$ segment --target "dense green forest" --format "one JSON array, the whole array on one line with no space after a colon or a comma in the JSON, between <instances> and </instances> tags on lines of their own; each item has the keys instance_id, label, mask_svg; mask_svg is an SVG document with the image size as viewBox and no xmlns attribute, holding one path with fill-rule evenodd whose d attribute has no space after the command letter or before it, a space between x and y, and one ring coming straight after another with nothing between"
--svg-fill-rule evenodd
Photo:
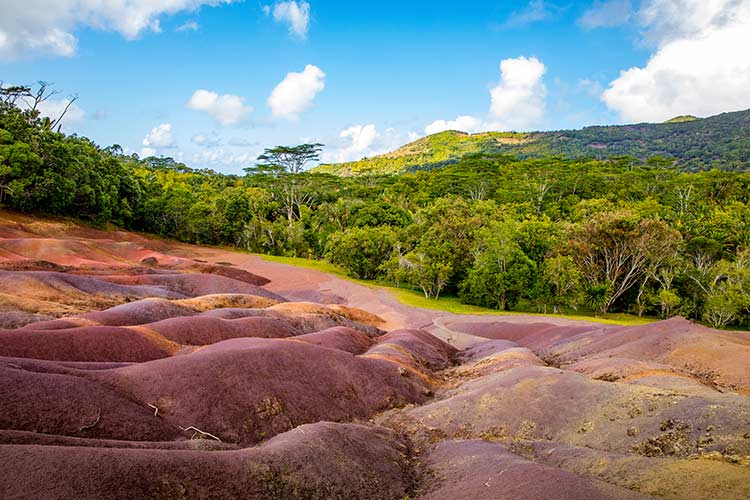
<instances>
[{"instance_id":1,"label":"dense green forest","mask_svg":"<svg viewBox=\"0 0 750 500\"><path fill-rule=\"evenodd\" d=\"M126 156L118 146L102 148L85 138L61 134L35 111L21 110L8 98L0 102L0 204L11 209L77 217L98 225L109 223L200 244L231 245L254 252L325 259L343 267L352 277L380 280L424 291L425 296L454 295L467 303L505 309L548 311L620 311L666 317L679 314L719 327L750 325L750 173L717 170L686 172L672 160L661 158L572 159L563 157L521 158L499 153L474 152L440 169L417 171L400 175L373 175L354 178L302 171L299 163L291 170L283 155L295 154L296 148L270 149L245 176L224 175L210 170L193 170L170 159ZM307 145L305 161L316 158L320 145Z\"/></svg>"},{"instance_id":2,"label":"dense green forest","mask_svg":"<svg viewBox=\"0 0 750 500\"><path fill-rule=\"evenodd\" d=\"M447 131L425 137L386 154L353 162L320 166L318 171L343 175L365 175L394 173L437 168L455 163L468 154L481 153L487 155L507 154L522 159L561 156L572 159L606 159L615 156L629 156L642 160L657 156L671 159L681 170L695 171L715 168L726 170L744 170L750 167L750 110L723 114L703 119L687 116L676 117L662 124L640 124L620 126L594 126L576 130L528 133L494 132L471 134L455 131Z\"/></svg>"}]
</instances>

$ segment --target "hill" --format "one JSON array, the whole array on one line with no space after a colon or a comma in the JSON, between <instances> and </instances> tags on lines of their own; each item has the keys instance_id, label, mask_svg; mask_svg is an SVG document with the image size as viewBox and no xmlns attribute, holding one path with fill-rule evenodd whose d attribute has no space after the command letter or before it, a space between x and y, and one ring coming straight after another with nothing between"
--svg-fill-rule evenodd
<instances>
[{"instance_id":1,"label":"hill","mask_svg":"<svg viewBox=\"0 0 750 500\"><path fill-rule=\"evenodd\" d=\"M343 175L386 174L436 168L457 162L461 158L470 154L496 155L507 154L522 158L537 158L553 156L563 156L575 159L589 157L603 159L620 156L630 156L642 159L658 156L673 159L681 169L692 171L714 168L729 170L746 170L750 164L750 110L722 114L702 119L689 116L676 117L664 123L656 124L645 123L619 126L594 126L576 130L522 133L504 132L491 132L472 134L456 131L447 131L422 138L389 153L348 163L321 165L316 171Z\"/></svg>"}]
</instances>

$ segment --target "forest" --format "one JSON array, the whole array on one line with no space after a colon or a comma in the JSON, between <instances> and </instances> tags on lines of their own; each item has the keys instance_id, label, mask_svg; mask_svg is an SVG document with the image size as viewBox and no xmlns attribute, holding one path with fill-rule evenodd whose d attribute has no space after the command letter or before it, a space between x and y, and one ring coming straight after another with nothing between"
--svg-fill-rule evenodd
<instances>
[{"instance_id":1,"label":"forest","mask_svg":"<svg viewBox=\"0 0 750 500\"><path fill-rule=\"evenodd\" d=\"M192 169L171 159L126 155L120 146L101 147L86 138L59 133L50 120L29 109L20 109L6 92L0 103L0 204L10 210L74 217L98 226L109 224L204 245L229 245L253 252L327 260L345 269L350 276L421 290L426 297L457 296L464 302L498 309L547 312L622 312L663 317L681 315L717 327L748 327L750 323L750 172L685 168L672 158L652 157L571 158L560 156L525 158L497 152L471 152L442 168L391 175L340 176L304 169L316 160L321 144L269 149L242 176ZM290 153L299 162L292 166L281 153Z\"/></svg>"}]
</instances>

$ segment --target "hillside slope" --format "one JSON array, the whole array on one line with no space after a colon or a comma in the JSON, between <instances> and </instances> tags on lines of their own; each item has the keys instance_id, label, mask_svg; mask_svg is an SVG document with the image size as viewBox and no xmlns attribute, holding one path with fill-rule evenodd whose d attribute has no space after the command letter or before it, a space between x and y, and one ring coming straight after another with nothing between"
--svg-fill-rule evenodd
<instances>
[{"instance_id":1,"label":"hillside slope","mask_svg":"<svg viewBox=\"0 0 750 500\"><path fill-rule=\"evenodd\" d=\"M424 137L387 154L352 162L319 166L316 171L345 175L401 173L414 170L436 168L454 163L467 154L508 154L523 158L546 157L559 155L573 158L592 157L602 159L617 156L630 156L642 159L659 156L675 159L682 169L691 170L718 168L733 170L745 170L750 164L750 110L719 114L710 118L678 117L661 124L639 124L619 126L593 126L577 130L525 133L503 132L491 132L472 134L456 131L448 131Z\"/></svg>"}]
</instances>

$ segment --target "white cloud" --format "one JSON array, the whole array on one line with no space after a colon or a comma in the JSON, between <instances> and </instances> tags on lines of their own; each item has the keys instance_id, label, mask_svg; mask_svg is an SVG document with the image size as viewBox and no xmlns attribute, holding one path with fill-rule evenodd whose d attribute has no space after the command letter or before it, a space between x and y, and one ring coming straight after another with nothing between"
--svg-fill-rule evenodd
<instances>
[{"instance_id":1,"label":"white cloud","mask_svg":"<svg viewBox=\"0 0 750 500\"><path fill-rule=\"evenodd\" d=\"M351 141L348 145L339 149L333 154L334 158L333 161L342 162L356 160L372 154L370 149L379 135L374 124L369 124L365 125L354 125L340 132L339 138Z\"/></svg>"},{"instance_id":2,"label":"white cloud","mask_svg":"<svg viewBox=\"0 0 750 500\"><path fill-rule=\"evenodd\" d=\"M267 5L262 8L266 15L272 15L275 21L287 23L289 28L289 33L294 36L302 39L306 38L309 26L310 10L310 6L308 2L304 1L299 2L295 1L285 1L281 2L276 2L272 7Z\"/></svg>"},{"instance_id":3,"label":"white cloud","mask_svg":"<svg viewBox=\"0 0 750 500\"><path fill-rule=\"evenodd\" d=\"M216 120L220 125L233 125L238 123L245 119L254 109L250 106L244 104L244 98L240 96L229 94L220 95L214 92L202 89L195 91L187 103L187 107L194 110L206 112Z\"/></svg>"},{"instance_id":4,"label":"white cloud","mask_svg":"<svg viewBox=\"0 0 750 500\"><path fill-rule=\"evenodd\" d=\"M467 115L457 117L455 120L445 121L447 120L437 120L426 126L424 130L425 134L429 135L449 130L456 130L471 133L479 131L482 127L482 121L474 117Z\"/></svg>"},{"instance_id":5,"label":"white cloud","mask_svg":"<svg viewBox=\"0 0 750 500\"><path fill-rule=\"evenodd\" d=\"M151 130L144 138L142 142L143 148L141 154L142 157L154 156L161 149L166 149L175 147L171 124L167 123L151 129Z\"/></svg>"},{"instance_id":6,"label":"white cloud","mask_svg":"<svg viewBox=\"0 0 750 500\"><path fill-rule=\"evenodd\" d=\"M522 9L512 12L503 25L505 27L515 27L524 26L532 23L550 19L562 10L561 8L544 0L532 0Z\"/></svg>"},{"instance_id":7,"label":"white cloud","mask_svg":"<svg viewBox=\"0 0 750 500\"><path fill-rule=\"evenodd\" d=\"M601 1L597 0L578 20L579 25L585 29L591 29L612 27L621 25L627 23L633 15L632 0L617 0Z\"/></svg>"},{"instance_id":8,"label":"white cloud","mask_svg":"<svg viewBox=\"0 0 750 500\"><path fill-rule=\"evenodd\" d=\"M316 95L325 88L325 73L316 66L308 64L302 73L291 72L274 88L267 101L274 117L294 120L298 119L299 114L310 108Z\"/></svg>"},{"instance_id":9,"label":"white cloud","mask_svg":"<svg viewBox=\"0 0 750 500\"><path fill-rule=\"evenodd\" d=\"M37 107L41 116L48 117L53 120L58 119L62 114L70 102L70 99L49 99L40 103ZM82 121L85 117L85 112L74 101L69 107L61 122L64 130L68 130L73 125Z\"/></svg>"},{"instance_id":10,"label":"white cloud","mask_svg":"<svg viewBox=\"0 0 750 500\"><path fill-rule=\"evenodd\" d=\"M645 67L635 67L622 71L603 93L601 97L608 107L619 114L623 121L662 121L677 115L688 114L706 116L728 111L750 108L750 51L745 48L750 46L750 0L648 0L642 6L638 18L646 37L658 45Z\"/></svg>"},{"instance_id":11,"label":"white cloud","mask_svg":"<svg viewBox=\"0 0 750 500\"><path fill-rule=\"evenodd\" d=\"M412 133L404 133L390 126L380 133L374 124L361 125L357 124L346 128L340 132L335 140L325 142L333 145L324 149L320 159L324 163L333 163L353 161L382 154L393 150L420 137L419 135ZM316 138L302 138L302 142L315 142Z\"/></svg>"},{"instance_id":12,"label":"white cloud","mask_svg":"<svg viewBox=\"0 0 750 500\"><path fill-rule=\"evenodd\" d=\"M487 117L483 119L468 115L462 115L453 120L437 120L425 127L425 133L430 134L452 129L471 133L483 131L501 131L525 129L542 120L545 111L546 89L543 79L546 69L544 64L536 58L521 57L502 60L500 64L501 80L496 86L490 89L491 104Z\"/></svg>"},{"instance_id":13,"label":"white cloud","mask_svg":"<svg viewBox=\"0 0 750 500\"><path fill-rule=\"evenodd\" d=\"M230 3L237 0L27 0L22 2L15 0L0 0L0 59L14 59L25 56L45 53L70 57L76 52L77 40L75 31L84 27L118 32L128 39L134 39L144 31L149 30L156 32L160 31L160 16L173 14L183 11L195 11L203 5L213 6Z\"/></svg>"},{"instance_id":14,"label":"white cloud","mask_svg":"<svg viewBox=\"0 0 750 500\"><path fill-rule=\"evenodd\" d=\"M197 31L199 28L199 24L195 21L189 21L182 24L176 28L177 33L178 32Z\"/></svg>"},{"instance_id":15,"label":"white cloud","mask_svg":"<svg viewBox=\"0 0 750 500\"><path fill-rule=\"evenodd\" d=\"M507 127L514 129L525 128L538 121L544 116L546 91L542 78L546 70L545 65L535 57L527 58L522 56L517 58L503 60L500 64L501 80L499 84L490 90L491 102L490 113L494 119L498 120Z\"/></svg>"}]
</instances>

